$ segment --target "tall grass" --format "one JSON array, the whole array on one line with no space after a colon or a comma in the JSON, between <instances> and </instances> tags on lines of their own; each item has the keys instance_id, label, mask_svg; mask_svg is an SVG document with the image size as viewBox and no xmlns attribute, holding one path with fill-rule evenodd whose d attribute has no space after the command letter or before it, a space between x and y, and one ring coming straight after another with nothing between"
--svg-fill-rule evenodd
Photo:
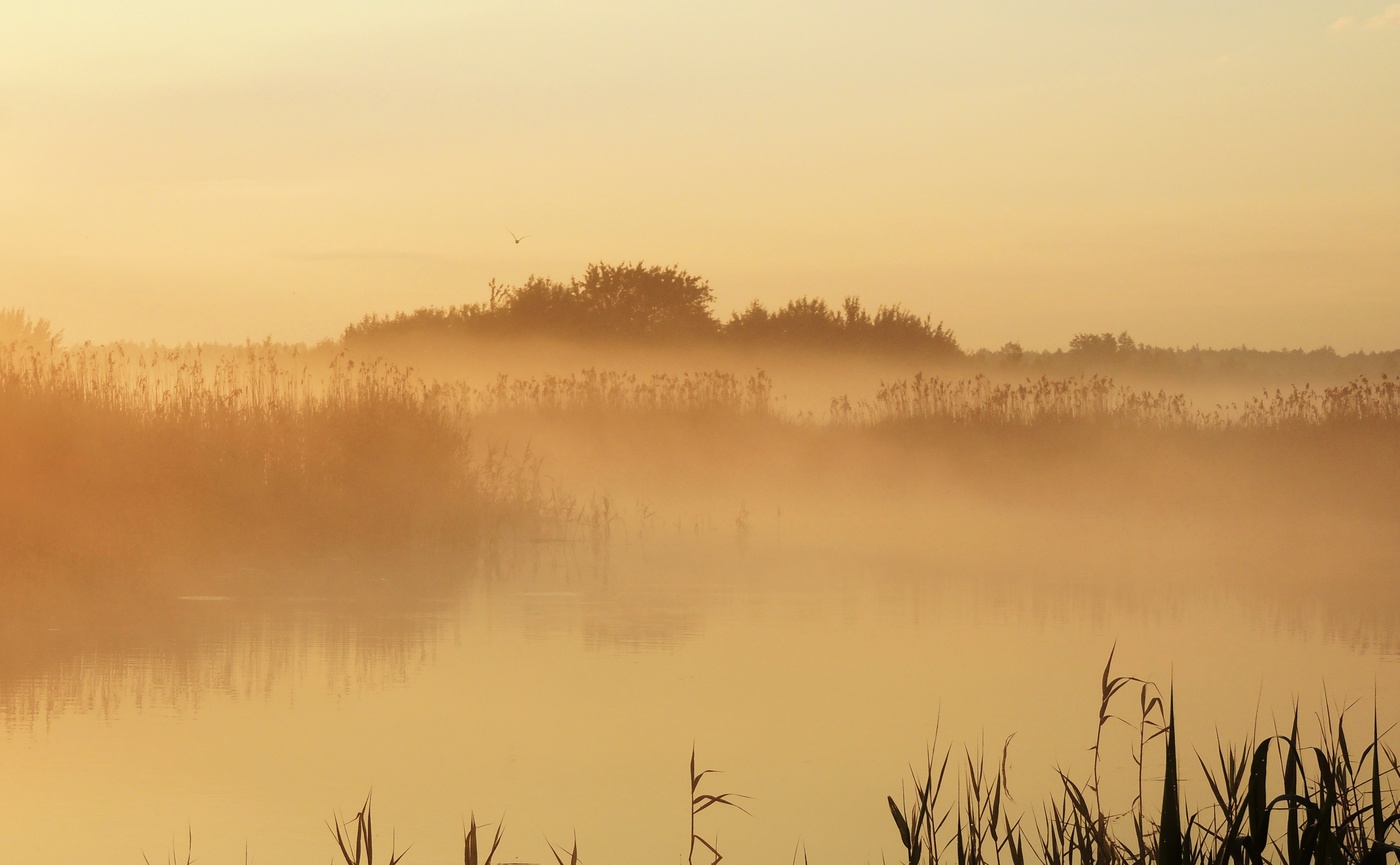
<instances>
[{"instance_id":1,"label":"tall grass","mask_svg":"<svg viewBox=\"0 0 1400 865\"><path fill-rule=\"evenodd\" d=\"M1174 696L1136 677L1113 675L1111 657L1103 673L1090 774L1079 780L1059 771L1060 791L1048 801L1023 809L1012 800L1009 767L1010 738L992 760L981 750L966 750L958 758L935 742L912 777L912 796L886 798L905 865L1253 865L1383 865L1400 852L1393 840L1400 837L1400 759L1383 735L1375 713L1359 744L1347 733L1348 710L1323 710L1313 737L1302 736L1296 707L1288 731L1231 745L1218 744L1213 755L1196 757L1206 797L1192 803L1181 791L1187 770L1180 759ZM705 793L700 786L711 770L697 771L693 752L689 770L689 837L679 858L694 864L699 849L715 864L723 860L716 844L700 836L695 818L715 805L743 810L733 793ZM349 820L336 817L328 824L338 859L348 865L372 864L376 841L369 798ZM1127 721L1138 772L1135 777L1101 779L1098 756L1108 724ZM465 865L490 865L503 836L501 825L482 860L474 815L463 839ZM1100 785L1123 782L1134 788L1130 805L1120 811L1107 806ZM577 839L568 851L545 840L558 865L579 864ZM394 846L389 861L398 862L406 855Z\"/></svg>"},{"instance_id":2,"label":"tall grass","mask_svg":"<svg viewBox=\"0 0 1400 865\"><path fill-rule=\"evenodd\" d=\"M1270 439L1305 431L1329 447L1338 433L1390 447L1400 440L1400 383L1384 375L1330 388L1277 391L1238 405L1198 409L1182 394L1134 389L1100 377L996 383L986 378L950 379L921 376L884 385L868 400L833 399L827 422L786 410L762 370L743 377L722 371L650 376L596 370L530 379L501 378L482 388L425 380L411 369L260 344L233 350L75 347L61 350L54 341L0 346L0 482L9 493L0 503L0 549L11 563L58 557L72 563L137 562L165 557L359 554L437 545L479 544L515 531L571 537L607 532L607 498L585 500L542 487L538 457L524 448L474 446L469 431L481 419L595 416L634 425L642 418L697 417L760 419L766 432L802 428L804 437L828 429L901 429L932 437L940 429L1107 430L1171 431L1213 443L1216 434L1244 431ZM723 427L740 447L756 426ZM528 437L529 425L496 427ZM610 435L607 425L578 434Z\"/></svg>"},{"instance_id":3,"label":"tall grass","mask_svg":"<svg viewBox=\"0 0 1400 865\"><path fill-rule=\"evenodd\" d=\"M901 380L882 385L872 399L853 404L845 396L832 401L831 418L835 423L874 426L898 424L941 424L998 427L1099 420L1123 421L1157 427L1214 426L1217 422L1213 415L1204 415L1194 409L1184 395L1134 390L1099 377L1052 380L1043 378L1018 384L996 383L981 375L968 379L946 379L919 374L910 380Z\"/></svg>"},{"instance_id":4,"label":"tall grass","mask_svg":"<svg viewBox=\"0 0 1400 865\"><path fill-rule=\"evenodd\" d=\"M350 554L425 545L480 542L508 524L538 517L541 500L531 466L496 454L474 457L467 432L439 392L403 371L338 359L315 373L293 354L264 345L206 363L200 349L129 351L85 347L64 351L0 348L0 482L9 493L0 502L0 545L11 562L57 555L75 562L144 561L167 554Z\"/></svg>"},{"instance_id":5,"label":"tall grass","mask_svg":"<svg viewBox=\"0 0 1400 865\"><path fill-rule=\"evenodd\" d=\"M940 802L944 772L932 783L935 758L930 756L925 782L915 782L915 807L902 809L889 799L896 826L910 865L934 864L955 858L957 865L1025 865L1028 850L1041 865L1381 865L1400 851L1391 841L1400 826L1400 760L1382 736L1375 714L1360 752L1354 752L1346 732L1347 710L1320 714L1316 739L1301 737L1296 708L1289 732L1233 745L1219 744L1212 758L1196 757L1209 796L1193 804L1182 795L1174 697L1139 679L1111 675L1111 658L1104 672L1093 766L1089 778L1076 780L1060 772L1060 797L1043 804L1029 827L1001 806L1007 788L1005 750L1000 765L988 773L983 760L968 754L953 801ZM1097 759L1105 727L1110 720L1127 721L1133 729L1136 791L1129 806L1120 812L1104 806ZM1161 771L1161 797L1149 795L1144 767L1150 759ZM1135 710L1124 715L1122 703L1132 696Z\"/></svg>"},{"instance_id":6,"label":"tall grass","mask_svg":"<svg viewBox=\"0 0 1400 865\"><path fill-rule=\"evenodd\" d=\"M473 414L534 412L649 413L687 413L768 415L775 413L777 406L770 378L762 371L743 377L721 371L692 373L679 375L657 374L644 378L631 373L590 370L577 374L516 380L502 374L492 386L479 390L467 390L468 404Z\"/></svg>"},{"instance_id":7,"label":"tall grass","mask_svg":"<svg viewBox=\"0 0 1400 865\"><path fill-rule=\"evenodd\" d=\"M852 403L848 397L833 399L829 415L835 424L870 426L928 424L982 427L1026 427L1094 422L1145 428L1213 431L1231 429L1268 430L1333 427L1400 429L1400 381L1383 374L1375 382L1363 375L1344 385L1316 390L1309 386L1263 394L1245 402L1203 409L1195 406L1185 394L1132 388L1100 376L1026 380L1020 383L999 383L981 375L960 380L920 375L882 385L872 399Z\"/></svg>"}]
</instances>

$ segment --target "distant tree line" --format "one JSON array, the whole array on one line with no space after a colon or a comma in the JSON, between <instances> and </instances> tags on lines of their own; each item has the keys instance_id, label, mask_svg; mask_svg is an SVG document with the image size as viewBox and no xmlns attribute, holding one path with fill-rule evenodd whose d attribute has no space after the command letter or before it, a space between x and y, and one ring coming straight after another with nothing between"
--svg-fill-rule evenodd
<instances>
[{"instance_id":1,"label":"distant tree line","mask_svg":"<svg viewBox=\"0 0 1400 865\"><path fill-rule=\"evenodd\" d=\"M675 266L595 263L567 282L533 276L517 287L490 283L487 302L365 318L343 332L346 347L374 347L383 339L467 340L483 337L546 336L573 340L704 341L740 346L794 347L889 353L1033 375L1051 375L1145 371L1185 375L1291 376L1304 383L1311 376L1349 378L1359 375L1400 372L1400 351L1340 355L1330 347L1271 351L1244 347L1221 349L1160 347L1139 343L1128 334L1082 332L1073 336L1067 348L1039 351L1023 349L1019 342L1008 342L999 349L962 350L953 332L928 316L921 316L896 305L867 310L858 297L848 297L837 307L820 298L801 297L771 309L757 300L723 320L715 314L713 293L707 281Z\"/></svg>"},{"instance_id":2,"label":"distant tree line","mask_svg":"<svg viewBox=\"0 0 1400 865\"><path fill-rule=\"evenodd\" d=\"M386 317L369 316L345 329L344 340L347 347L393 336L455 337L540 335L572 338L713 340L746 345L783 345L899 352L951 358L963 355L953 333L927 316L919 316L896 305L867 311L858 298L848 297L838 309L821 299L802 297L770 310L757 300L725 321L715 316L713 293L707 281L678 268L632 264L612 265L597 263L566 283L533 276L519 286L501 286L491 282L489 301L446 308L428 308Z\"/></svg>"},{"instance_id":3,"label":"distant tree line","mask_svg":"<svg viewBox=\"0 0 1400 865\"><path fill-rule=\"evenodd\" d=\"M1068 348L1045 351L1024 350L1019 342L1008 342L996 350L981 349L965 355L971 363L1021 371L1028 375L1054 375L1093 372L1143 372L1168 373L1179 376L1216 376L1292 378L1302 385L1311 377L1349 379L1357 376L1400 373L1400 350L1341 354L1328 345L1309 350L1297 349L1264 350L1242 346L1225 349L1161 347L1140 343L1128 334L1080 332L1071 339Z\"/></svg>"}]
</instances>

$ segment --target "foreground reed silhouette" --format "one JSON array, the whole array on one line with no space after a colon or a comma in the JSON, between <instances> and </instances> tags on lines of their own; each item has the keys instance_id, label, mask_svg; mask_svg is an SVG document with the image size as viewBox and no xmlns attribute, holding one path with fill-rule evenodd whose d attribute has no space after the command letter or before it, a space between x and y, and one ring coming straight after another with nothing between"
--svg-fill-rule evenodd
<instances>
[{"instance_id":1,"label":"foreground reed silhouette","mask_svg":"<svg viewBox=\"0 0 1400 865\"><path fill-rule=\"evenodd\" d=\"M1359 753L1354 753L1346 731L1348 709L1326 708L1318 717L1317 739L1311 742L1301 736L1296 706L1289 731L1234 745L1218 744L1214 758L1196 757L1210 796L1204 803L1190 803L1182 794L1174 698L1143 679L1113 673L1111 653L1103 672L1089 774L1076 780L1059 771L1060 795L1036 809L1013 811L1008 770L1009 738L991 763L984 752L968 750L959 757L933 743L925 763L912 775L912 795L886 799L906 865L1023 865L1030 860L1045 865L1384 865L1400 848L1388 840L1400 831L1400 760L1383 736L1374 710L1371 731ZM1100 760L1109 723L1117 721L1130 727L1135 774L1130 805L1119 811L1107 805ZM716 865L725 857L696 828L698 815L716 805L744 811L738 794L701 792L701 782L715 770L697 770L693 750L689 766L690 831L685 861L694 865L699 848L710 856L698 865ZM349 821L335 817L328 825L343 865L372 865L376 841L370 797ZM491 865L504 833L500 823L483 858L474 814L463 838L464 865ZM579 865L577 838L568 850L545 839L557 865ZM397 865L407 855L391 840L390 864ZM1161 771L1160 792L1148 781Z\"/></svg>"},{"instance_id":2,"label":"foreground reed silhouette","mask_svg":"<svg viewBox=\"0 0 1400 865\"><path fill-rule=\"evenodd\" d=\"M348 821L335 816L328 824L344 865L373 865L375 842L372 811L372 797L367 796L361 808ZM714 806L723 806L744 810L734 799L742 797L737 794L701 792L699 788L704 777L717 771L711 769L697 770L694 750L690 762L690 837L687 858L688 865L696 865L696 847L697 843L713 856L708 865L717 865L723 858L714 841L706 840L697 832L696 821L701 813ZM473 813L463 839L463 865L490 865L503 837L503 823L498 823L491 845L482 859L478 837L478 827ZM577 837L568 850L545 839L557 865L579 865ZM397 852L392 839L389 865L398 865L411 848Z\"/></svg>"},{"instance_id":3,"label":"foreground reed silhouette","mask_svg":"<svg viewBox=\"0 0 1400 865\"><path fill-rule=\"evenodd\" d=\"M1330 706L1319 718L1319 744L1309 745L1301 738L1296 707L1289 732L1235 745L1218 744L1213 763L1196 756L1212 797L1194 808L1181 794L1174 698L1139 678L1112 674L1112 654L1102 676L1100 708L1090 776L1077 782L1060 771L1061 797L1043 805L1031 831L1023 828L1024 817L1010 814L1005 746L999 764L989 770L982 754L968 753L957 800L939 807L950 756L946 750L940 763L931 755L921 779L915 775L912 805L888 801L909 865L935 865L953 855L958 865L1025 865L1028 843L1034 859L1045 865L1382 865L1400 849L1387 841L1400 820L1395 784L1400 772L1395 752L1383 741L1375 713L1369 742L1354 758L1345 731L1346 709L1333 716ZM1132 757L1138 768L1133 799L1128 809L1116 812L1104 805L1099 759L1107 723L1126 720L1137 734ZM1147 745L1162 740L1160 800L1147 787L1145 770ZM1121 715L1120 703L1135 694L1135 718Z\"/></svg>"}]
</instances>

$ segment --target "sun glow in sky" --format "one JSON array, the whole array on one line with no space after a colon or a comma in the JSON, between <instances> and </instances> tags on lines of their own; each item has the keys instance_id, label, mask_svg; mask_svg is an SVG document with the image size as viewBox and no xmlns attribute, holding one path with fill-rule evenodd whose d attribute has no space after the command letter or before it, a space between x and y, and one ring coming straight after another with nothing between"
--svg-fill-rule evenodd
<instances>
[{"instance_id":1,"label":"sun glow in sky","mask_svg":"<svg viewBox=\"0 0 1400 865\"><path fill-rule=\"evenodd\" d=\"M486 281L580 274L590 260L674 263L711 279L722 314L756 297L772 304L802 294L900 304L942 319L972 348L1018 339L1029 348L1063 345L1075 331L1125 330L1151 344L1400 348L1400 4L1369 0L1250 3L1195 0L931 0L878 2L559 2L194 2L187 0L18 1L0 7L0 306L21 306L81 339L320 340L364 314L484 299Z\"/></svg>"}]
</instances>

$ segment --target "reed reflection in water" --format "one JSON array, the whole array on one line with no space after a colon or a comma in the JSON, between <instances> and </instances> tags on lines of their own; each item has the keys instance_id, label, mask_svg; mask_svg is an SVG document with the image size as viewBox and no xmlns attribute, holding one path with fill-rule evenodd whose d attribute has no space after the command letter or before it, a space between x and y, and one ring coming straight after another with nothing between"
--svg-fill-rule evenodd
<instances>
[{"instance_id":1,"label":"reed reflection in water","mask_svg":"<svg viewBox=\"0 0 1400 865\"><path fill-rule=\"evenodd\" d=\"M1350 617L1341 591L1255 594L1203 573L1193 589L1166 598L1138 579L1107 590L1108 580L975 575L902 563L795 553L759 545L740 550L639 547L620 551L606 567L559 546L464 575L453 594L437 589L398 607L345 600L178 601L164 637L63 650L6 675L3 810L18 827L5 841L14 856L32 861L132 861L162 855L190 827L200 862L240 862L246 840L253 861L320 861L330 853L324 818L374 790L376 824L415 846L407 861L451 861L460 854L459 822L472 810L480 820L509 819L500 861L545 861L543 836L563 840L576 830L588 858L619 863L657 861L683 852L688 814L684 775L692 743L706 764L725 769L724 788L751 795L752 818L735 813L716 818L726 855L747 859L788 858L799 839L815 857L847 860L899 854L885 800L940 727L943 743L997 743L1012 733L1012 789L1020 802L1035 803L1055 786L1054 766L1080 772L1094 731L1099 669L1116 640L1118 671L1176 683L1182 749L1212 747L1216 730L1233 739L1287 716L1296 695L1306 710L1324 700L1363 697L1400 693L1396 612L1373 604L1370 619ZM1131 772L1128 751L1110 743L1105 764L1111 780ZM1186 794L1199 799L1205 790L1188 776Z\"/></svg>"}]
</instances>

